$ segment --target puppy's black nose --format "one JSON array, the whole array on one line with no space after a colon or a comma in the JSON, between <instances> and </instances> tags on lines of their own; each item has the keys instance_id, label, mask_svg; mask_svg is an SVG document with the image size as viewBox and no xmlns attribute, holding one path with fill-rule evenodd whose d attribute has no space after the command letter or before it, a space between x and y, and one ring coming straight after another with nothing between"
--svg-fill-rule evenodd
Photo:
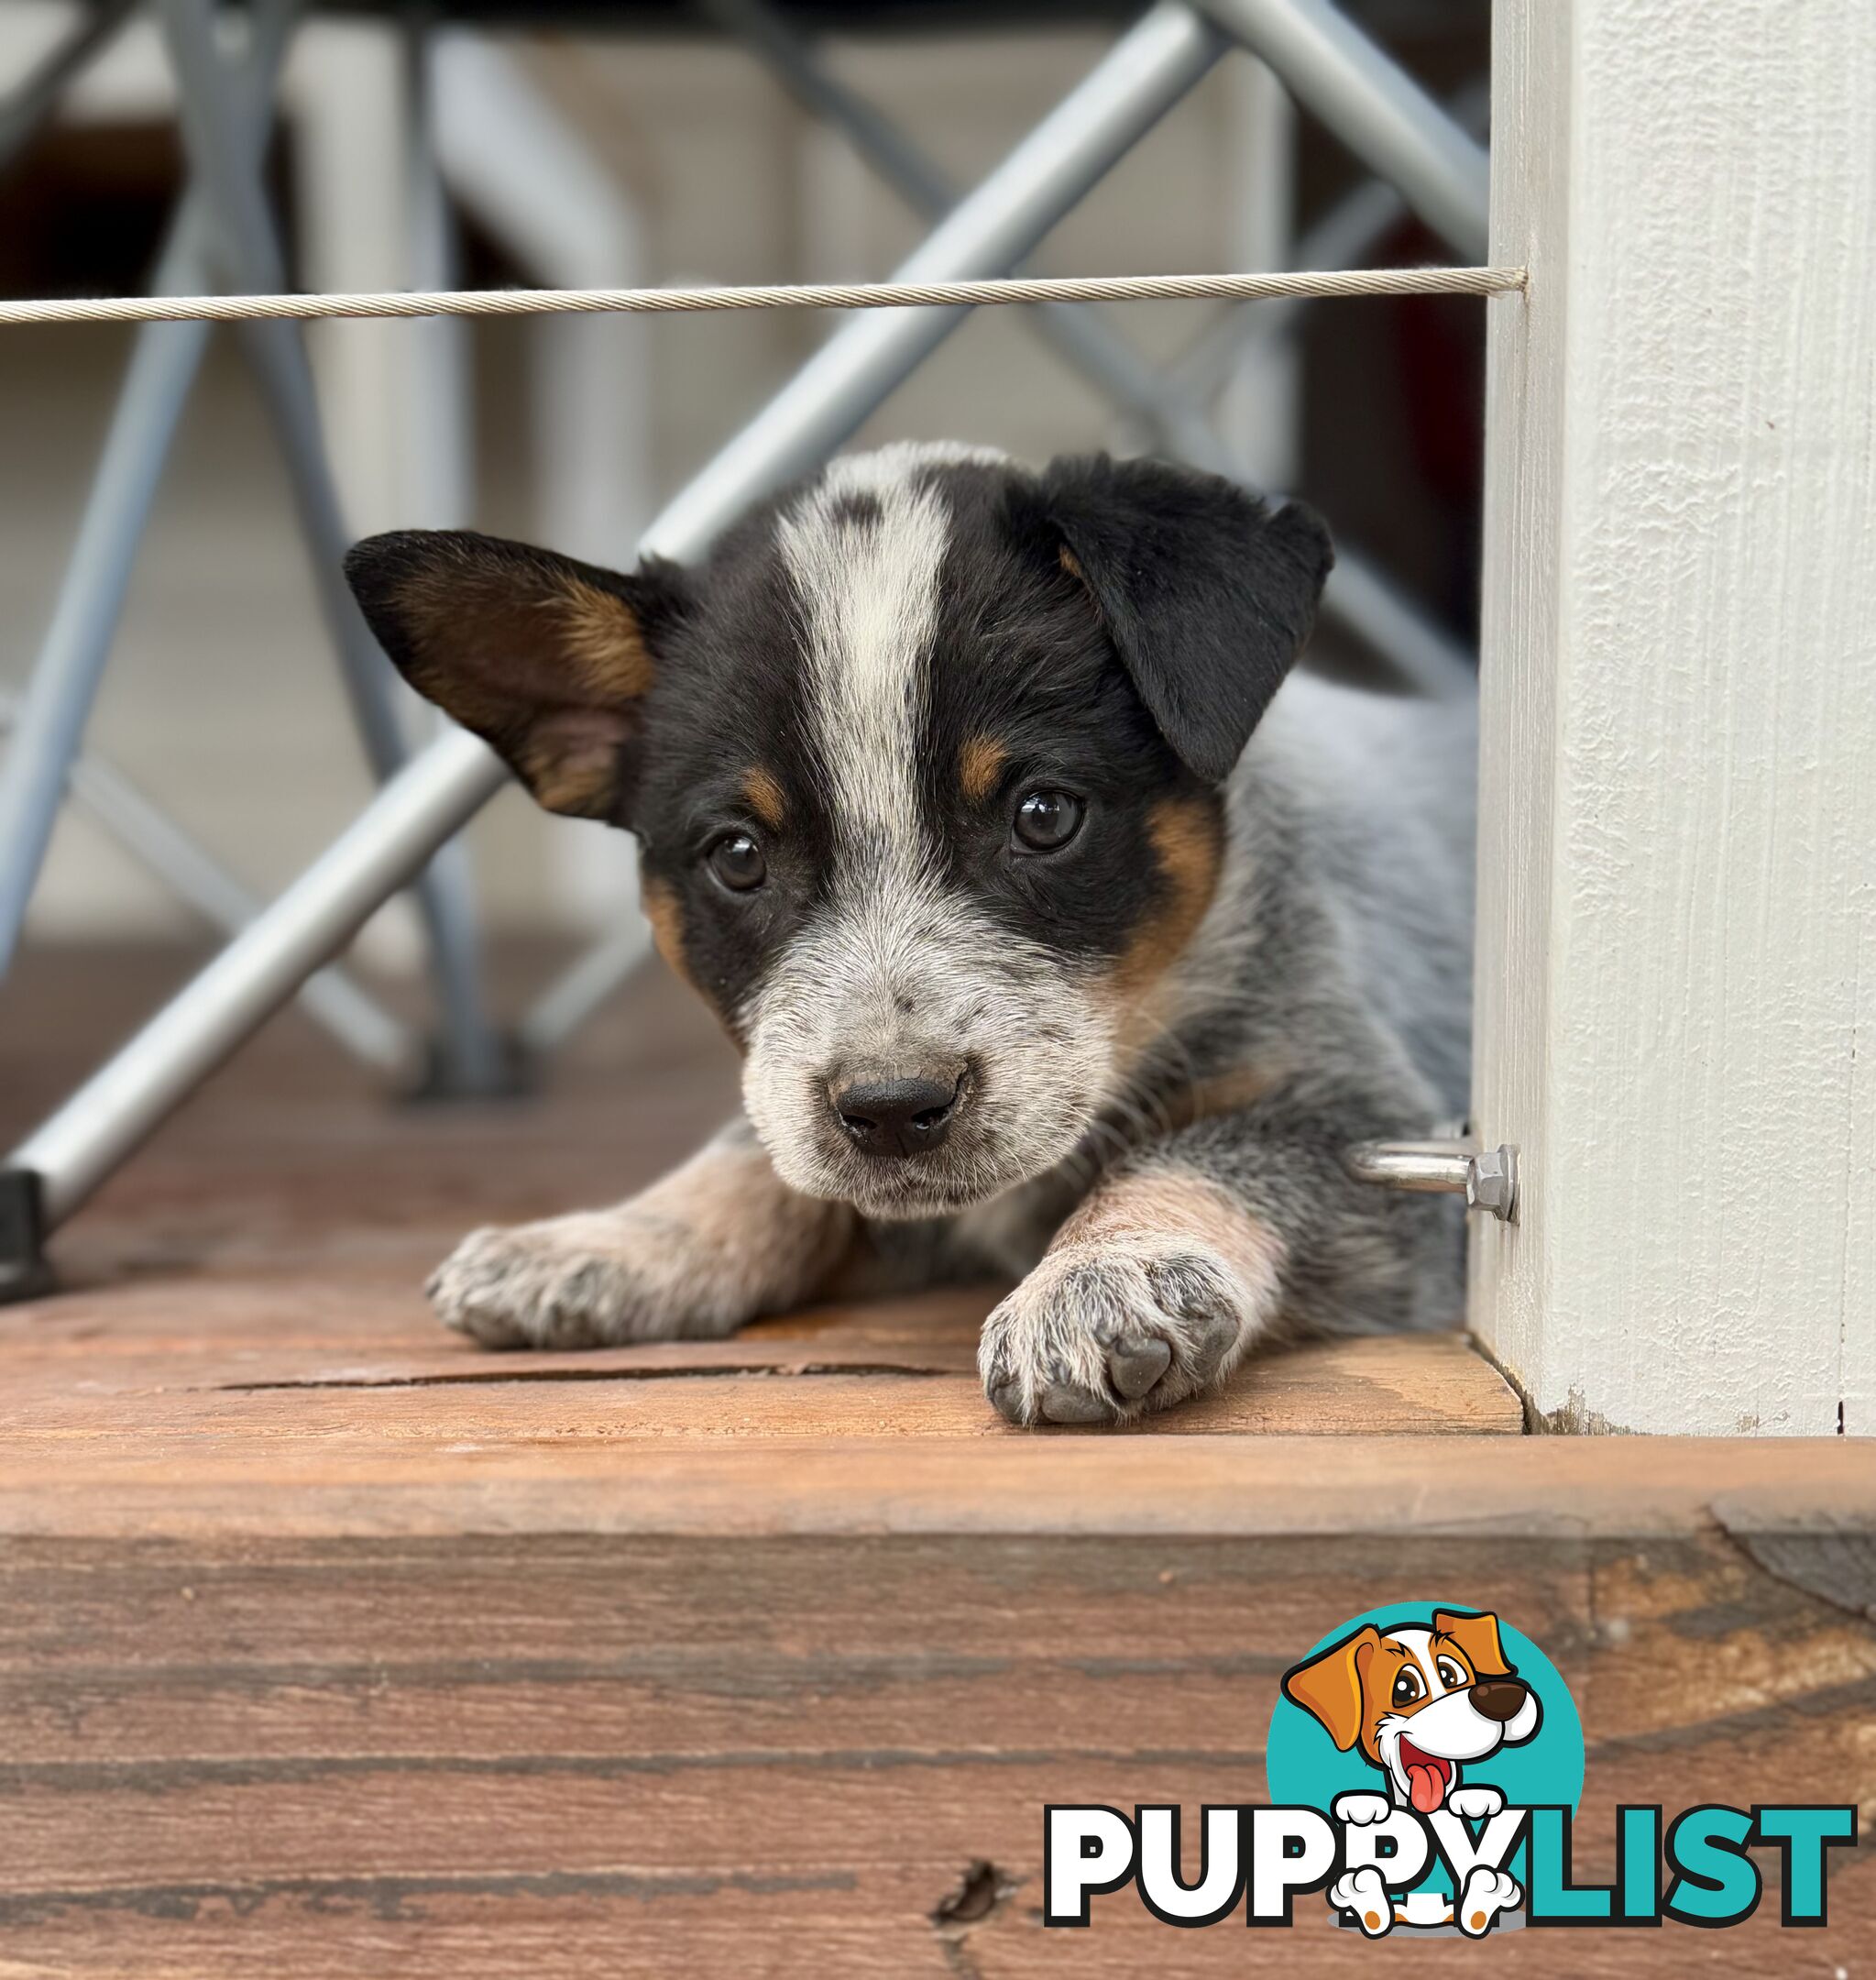
<instances>
[{"instance_id":1,"label":"puppy's black nose","mask_svg":"<svg viewBox=\"0 0 1876 1980\"><path fill-rule=\"evenodd\" d=\"M832 1105L844 1132L863 1153L879 1160L910 1157L938 1148L947 1137L961 1089L961 1076L947 1081L917 1075L852 1082L832 1093Z\"/></svg>"},{"instance_id":2,"label":"puppy's black nose","mask_svg":"<svg viewBox=\"0 0 1876 1980\"><path fill-rule=\"evenodd\" d=\"M1508 1722L1516 1717L1525 1700L1526 1688L1516 1680L1488 1680L1476 1683L1472 1688L1472 1704L1484 1718L1501 1723Z\"/></svg>"}]
</instances>

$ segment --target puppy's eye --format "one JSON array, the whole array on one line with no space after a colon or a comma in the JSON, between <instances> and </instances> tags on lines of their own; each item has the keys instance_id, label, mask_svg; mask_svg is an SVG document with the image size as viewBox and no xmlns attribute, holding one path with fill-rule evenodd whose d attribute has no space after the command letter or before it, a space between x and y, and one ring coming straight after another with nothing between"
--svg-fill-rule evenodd
<instances>
[{"instance_id":1,"label":"puppy's eye","mask_svg":"<svg viewBox=\"0 0 1876 1980\"><path fill-rule=\"evenodd\" d=\"M1053 852L1067 844L1075 835L1082 822L1084 808L1081 798L1059 790L1032 790L1020 798L1012 826L1015 839L1023 847L1035 852Z\"/></svg>"},{"instance_id":2,"label":"puppy's eye","mask_svg":"<svg viewBox=\"0 0 1876 1980\"><path fill-rule=\"evenodd\" d=\"M766 860L759 844L748 832L735 831L725 835L713 844L705 857L713 874L725 888L737 893L746 893L761 886L766 878Z\"/></svg>"},{"instance_id":3,"label":"puppy's eye","mask_svg":"<svg viewBox=\"0 0 1876 1980\"><path fill-rule=\"evenodd\" d=\"M1397 1707L1404 1707L1417 1702L1424 1694L1424 1684L1418 1670L1411 1667L1405 1667L1397 1677L1392 1690L1392 1703Z\"/></svg>"},{"instance_id":4,"label":"puppy's eye","mask_svg":"<svg viewBox=\"0 0 1876 1980\"><path fill-rule=\"evenodd\" d=\"M1450 1688L1463 1688L1470 1682L1464 1671L1450 1658L1442 1657L1436 1661L1436 1671L1442 1684Z\"/></svg>"}]
</instances>

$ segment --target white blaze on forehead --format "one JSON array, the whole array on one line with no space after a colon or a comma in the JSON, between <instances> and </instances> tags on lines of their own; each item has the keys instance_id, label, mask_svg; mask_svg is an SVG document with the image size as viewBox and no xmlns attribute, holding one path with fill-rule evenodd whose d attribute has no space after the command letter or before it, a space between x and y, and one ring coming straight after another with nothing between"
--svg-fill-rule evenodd
<instances>
[{"instance_id":1,"label":"white blaze on forehead","mask_svg":"<svg viewBox=\"0 0 1876 1980\"><path fill-rule=\"evenodd\" d=\"M983 449L903 444L837 460L778 524L778 543L801 606L807 650L810 711L842 837L882 840L916 857L918 844L914 779L920 676L936 632L939 578L950 532L946 499L919 470L937 465L1002 458ZM867 512L850 513L856 497Z\"/></svg>"}]
</instances>

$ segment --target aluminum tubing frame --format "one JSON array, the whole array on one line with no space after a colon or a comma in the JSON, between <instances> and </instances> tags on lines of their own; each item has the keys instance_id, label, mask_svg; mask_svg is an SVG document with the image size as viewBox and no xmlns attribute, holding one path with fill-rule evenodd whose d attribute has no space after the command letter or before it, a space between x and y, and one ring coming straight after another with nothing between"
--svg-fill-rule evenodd
<instances>
[{"instance_id":1,"label":"aluminum tubing frame","mask_svg":"<svg viewBox=\"0 0 1876 1980\"><path fill-rule=\"evenodd\" d=\"M416 756L307 871L7 1159L0 1191L0 1294L30 1289L41 1276L40 1247L161 1121L505 783L507 769L477 738L453 730ZM1212 25L1178 0L1161 0L900 268L898 280L962 279L1007 266L1028 250L1213 65L1225 43ZM957 324L964 310L875 312L846 324L675 499L649 531L642 548L677 558L694 555L750 503L815 464L841 443Z\"/></svg>"},{"instance_id":2,"label":"aluminum tubing frame","mask_svg":"<svg viewBox=\"0 0 1876 1980\"><path fill-rule=\"evenodd\" d=\"M286 465L320 606L373 773L381 782L402 767L410 754L398 714L399 684L345 584L340 563L349 541L325 448L302 327L294 322L243 324L241 339ZM258 169L259 150L241 126L240 107L222 86L225 68L216 54L208 0L156 0L178 86L181 128L192 170L206 193L214 257L235 287L278 288L284 275L284 258ZM440 1013L432 1084L436 1091L481 1095L502 1091L511 1083L504 1053L488 1020L482 992L472 886L464 850L439 848L439 858L414 876Z\"/></svg>"},{"instance_id":3,"label":"aluminum tubing frame","mask_svg":"<svg viewBox=\"0 0 1876 1980\"><path fill-rule=\"evenodd\" d=\"M128 854L225 936L238 934L263 907L220 861L111 764L82 751L70 765L69 788L72 801L94 819ZM409 1072L418 1062L417 1041L410 1028L386 1009L335 963L309 978L298 994L307 1012L359 1060L393 1077ZM0 689L0 740L10 731L14 711L13 698Z\"/></svg>"},{"instance_id":4,"label":"aluminum tubing frame","mask_svg":"<svg viewBox=\"0 0 1876 1980\"><path fill-rule=\"evenodd\" d=\"M1297 101L1311 110L1369 168L1398 189L1413 211L1467 263L1489 258L1489 168L1487 151L1331 0L1196 0L1221 28L1268 64Z\"/></svg>"},{"instance_id":5,"label":"aluminum tubing frame","mask_svg":"<svg viewBox=\"0 0 1876 1980\"><path fill-rule=\"evenodd\" d=\"M177 429L207 347L212 326L203 323L144 325L137 333L49 624L12 714L13 741L0 760L0 978L10 966L81 738L106 666L140 543ZM258 155L270 133L274 85L297 14L297 0L279 0L258 11L241 82L242 156ZM206 188L191 182L159 253L153 286L159 292L184 292L206 285L203 252L211 219Z\"/></svg>"},{"instance_id":6,"label":"aluminum tubing frame","mask_svg":"<svg viewBox=\"0 0 1876 1980\"><path fill-rule=\"evenodd\" d=\"M48 632L9 723L13 734L0 764L0 976L9 965L110 652L158 486L210 337L208 324L148 324L138 334ZM256 10L249 45L239 58L225 58L213 47L203 13L173 8L171 48L192 153L192 180L158 263L156 287L165 292L206 287L205 248L220 226L228 261L269 281L279 276L278 243L256 173L270 127L273 84L300 10L299 0L277 0ZM380 780L401 766L407 753L396 716L396 683L344 586L337 565L347 541L324 458L316 404L295 324L268 324L244 340L287 465L327 622L368 756ZM490 1091L507 1080L498 1043L482 1013L466 867L459 857L439 859L420 883L444 1022L437 1051L454 1088ZM362 1056L381 1066L389 1062L383 1026ZM371 1036L362 1023L346 1028L355 1047Z\"/></svg>"}]
</instances>

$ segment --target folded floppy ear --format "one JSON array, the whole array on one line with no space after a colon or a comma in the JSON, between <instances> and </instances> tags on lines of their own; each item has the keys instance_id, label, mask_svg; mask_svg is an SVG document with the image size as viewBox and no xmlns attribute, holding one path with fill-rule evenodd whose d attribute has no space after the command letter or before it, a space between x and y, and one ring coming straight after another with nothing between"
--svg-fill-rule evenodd
<instances>
[{"instance_id":1,"label":"folded floppy ear","mask_svg":"<svg viewBox=\"0 0 1876 1980\"><path fill-rule=\"evenodd\" d=\"M346 558L346 574L368 622L393 664L416 690L493 746L546 809L626 823L636 790L644 700L654 676L653 640L683 609L683 574L674 566L652 562L630 578L515 543L462 532L406 532L374 536L357 544Z\"/></svg>"},{"instance_id":2,"label":"folded floppy ear","mask_svg":"<svg viewBox=\"0 0 1876 1980\"><path fill-rule=\"evenodd\" d=\"M1276 511L1223 478L1150 460L1117 461L1100 456L1056 460L1042 478L1049 516L1060 543L1062 566L1087 587L1140 697L1175 754L1208 783L1223 781L1304 643L1333 554L1325 528L1315 513L1298 502Z\"/></svg>"},{"instance_id":3,"label":"folded floppy ear","mask_svg":"<svg viewBox=\"0 0 1876 1980\"><path fill-rule=\"evenodd\" d=\"M1281 1688L1285 1696L1318 1719L1341 1752L1352 1749L1361 1734L1363 1714L1363 1678L1368 1663L1382 1640L1374 1625L1368 1625L1284 1674Z\"/></svg>"},{"instance_id":4,"label":"folded floppy ear","mask_svg":"<svg viewBox=\"0 0 1876 1980\"><path fill-rule=\"evenodd\" d=\"M1462 1612L1436 1611L1432 1620L1433 1633L1457 1644L1480 1678L1511 1676L1513 1668L1503 1654L1498 1620L1493 1613L1469 1614Z\"/></svg>"}]
</instances>

